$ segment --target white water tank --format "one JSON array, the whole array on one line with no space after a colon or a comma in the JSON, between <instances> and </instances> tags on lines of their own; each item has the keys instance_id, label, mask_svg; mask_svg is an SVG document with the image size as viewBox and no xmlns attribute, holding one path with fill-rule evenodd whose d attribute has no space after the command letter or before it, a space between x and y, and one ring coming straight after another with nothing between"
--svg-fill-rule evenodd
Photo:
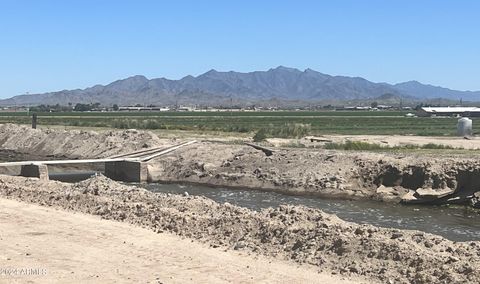
<instances>
[{"instance_id":1,"label":"white water tank","mask_svg":"<svg viewBox=\"0 0 480 284\"><path fill-rule=\"evenodd\" d=\"M472 130L472 120L464 117L459 119L457 125L457 135L465 137L466 136L472 136L473 131Z\"/></svg>"}]
</instances>

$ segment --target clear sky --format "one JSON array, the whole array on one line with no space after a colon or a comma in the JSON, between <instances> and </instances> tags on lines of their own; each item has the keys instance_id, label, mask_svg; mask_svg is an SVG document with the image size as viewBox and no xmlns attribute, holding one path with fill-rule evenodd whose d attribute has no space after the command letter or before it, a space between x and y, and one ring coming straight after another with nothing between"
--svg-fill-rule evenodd
<instances>
[{"instance_id":1,"label":"clear sky","mask_svg":"<svg viewBox=\"0 0 480 284\"><path fill-rule=\"evenodd\" d=\"M115 80L139 74L152 78L161 77L177 79L189 74L198 75L211 69L222 71L243 71L267 70L280 65L302 69L309 68L333 75L360 76L372 81L394 83L411 80L463 90L480 90L480 1L472 0L316 0L217 0L124 1L120 0L0 0L0 97L87 87L97 84L106 84Z\"/></svg>"}]
</instances>

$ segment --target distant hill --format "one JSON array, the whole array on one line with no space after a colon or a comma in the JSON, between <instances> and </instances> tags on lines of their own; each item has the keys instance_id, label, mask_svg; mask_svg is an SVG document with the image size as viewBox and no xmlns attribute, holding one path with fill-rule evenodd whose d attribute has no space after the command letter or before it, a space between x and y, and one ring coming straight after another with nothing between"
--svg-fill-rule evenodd
<instances>
[{"instance_id":1,"label":"distant hill","mask_svg":"<svg viewBox=\"0 0 480 284\"><path fill-rule=\"evenodd\" d=\"M401 83L394 85L394 88L405 94L413 96L418 98L425 99L433 99L440 98L458 101L461 99L465 101L480 101L480 91L458 91L436 86L428 85L415 81L408 81L410 82Z\"/></svg>"},{"instance_id":2,"label":"distant hill","mask_svg":"<svg viewBox=\"0 0 480 284\"><path fill-rule=\"evenodd\" d=\"M382 83L374 83L359 77L332 76L309 69L302 71L297 69L280 66L274 69L246 73L234 72L219 72L214 69L196 77L187 76L179 80L170 80L165 78L149 79L139 75L113 82L105 86L99 85L84 89L66 90L48 93L16 96L9 99L0 100L1 106L16 105L58 104L63 105L82 103L100 103L107 106L114 104L123 105L146 104L164 105L185 104L214 105L247 104L253 104L261 102L267 102L304 104L314 102L336 102L384 100L391 102L402 100L413 101L440 97L452 100L465 100L480 101L480 92L464 92L426 85L414 81L393 85Z\"/></svg>"}]
</instances>

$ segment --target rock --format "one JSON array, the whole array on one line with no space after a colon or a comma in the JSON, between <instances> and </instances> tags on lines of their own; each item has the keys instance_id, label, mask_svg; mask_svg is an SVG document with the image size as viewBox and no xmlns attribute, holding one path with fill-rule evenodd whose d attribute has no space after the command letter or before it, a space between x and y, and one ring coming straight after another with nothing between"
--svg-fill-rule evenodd
<instances>
[{"instance_id":1,"label":"rock","mask_svg":"<svg viewBox=\"0 0 480 284\"><path fill-rule=\"evenodd\" d=\"M434 244L433 243L429 241L425 241L424 243L425 247L430 248L432 248Z\"/></svg>"},{"instance_id":2,"label":"rock","mask_svg":"<svg viewBox=\"0 0 480 284\"><path fill-rule=\"evenodd\" d=\"M231 162L227 160L228 161L224 161L221 166L224 167L230 167L231 166Z\"/></svg>"},{"instance_id":3,"label":"rock","mask_svg":"<svg viewBox=\"0 0 480 284\"><path fill-rule=\"evenodd\" d=\"M188 197L189 195L189 194L186 190L183 194L183 196Z\"/></svg>"},{"instance_id":4,"label":"rock","mask_svg":"<svg viewBox=\"0 0 480 284\"><path fill-rule=\"evenodd\" d=\"M234 247L234 250L238 250L244 248L246 246L244 242L242 241L238 242L237 242Z\"/></svg>"},{"instance_id":5,"label":"rock","mask_svg":"<svg viewBox=\"0 0 480 284\"><path fill-rule=\"evenodd\" d=\"M473 195L472 199L470 201L472 207L475 208L480 209L480 190L479 192L475 192Z\"/></svg>"},{"instance_id":6,"label":"rock","mask_svg":"<svg viewBox=\"0 0 480 284\"><path fill-rule=\"evenodd\" d=\"M302 247L303 245L303 243L299 240L293 245L292 250L296 250Z\"/></svg>"},{"instance_id":7,"label":"rock","mask_svg":"<svg viewBox=\"0 0 480 284\"><path fill-rule=\"evenodd\" d=\"M203 166L203 170L209 172L213 171L216 167L213 163L205 163Z\"/></svg>"},{"instance_id":8,"label":"rock","mask_svg":"<svg viewBox=\"0 0 480 284\"><path fill-rule=\"evenodd\" d=\"M404 236L403 235L403 234L399 232L394 232L391 237L391 239L397 239Z\"/></svg>"},{"instance_id":9,"label":"rock","mask_svg":"<svg viewBox=\"0 0 480 284\"><path fill-rule=\"evenodd\" d=\"M357 227L354 233L357 235L363 235L365 232L365 230L359 227Z\"/></svg>"},{"instance_id":10,"label":"rock","mask_svg":"<svg viewBox=\"0 0 480 284\"><path fill-rule=\"evenodd\" d=\"M377 188L376 193L379 194L393 194L395 191L395 189L391 187L387 187L383 185L381 185Z\"/></svg>"},{"instance_id":11,"label":"rock","mask_svg":"<svg viewBox=\"0 0 480 284\"><path fill-rule=\"evenodd\" d=\"M446 264L449 264L454 262L458 262L459 260L459 258L453 256L449 256L447 262L446 260Z\"/></svg>"},{"instance_id":12,"label":"rock","mask_svg":"<svg viewBox=\"0 0 480 284\"><path fill-rule=\"evenodd\" d=\"M409 204L410 203L418 203L425 202L419 199L415 196L415 191L410 190L410 191L406 193L406 194L402 196L401 201L403 203Z\"/></svg>"},{"instance_id":13,"label":"rock","mask_svg":"<svg viewBox=\"0 0 480 284\"><path fill-rule=\"evenodd\" d=\"M455 191L452 189L448 188L435 190L431 188L418 188L414 194L417 198L430 199L436 199L444 197L453 193Z\"/></svg>"}]
</instances>

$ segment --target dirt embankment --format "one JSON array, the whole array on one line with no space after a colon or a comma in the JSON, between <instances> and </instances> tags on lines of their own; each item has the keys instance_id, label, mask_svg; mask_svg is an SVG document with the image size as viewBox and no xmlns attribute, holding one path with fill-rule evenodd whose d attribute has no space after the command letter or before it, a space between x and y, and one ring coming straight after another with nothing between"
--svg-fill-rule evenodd
<instances>
[{"instance_id":1,"label":"dirt embankment","mask_svg":"<svg viewBox=\"0 0 480 284\"><path fill-rule=\"evenodd\" d=\"M121 153L127 153L147 148L161 146L169 142L169 140L159 138L151 132L133 130L97 132L93 131L48 129L32 129L28 127L12 124L0 124L0 144L2 149L31 154L38 156L48 156L72 158L98 158L107 157Z\"/></svg>"},{"instance_id":2,"label":"dirt embankment","mask_svg":"<svg viewBox=\"0 0 480 284\"><path fill-rule=\"evenodd\" d=\"M267 209L257 212L228 204L220 204L206 198L153 193L140 188L119 184L101 176L75 184L70 184L18 177L0 176L0 196L13 199L101 216L102 218L127 222L149 228L160 233L166 231L208 243L214 248L238 250L283 258L292 261L314 265L321 271L353 276L361 276L389 283L478 283L480 279L480 242L455 243L441 237L417 231L387 229L366 225L360 225L343 221L333 215L327 214L319 210L298 206L283 206Z\"/></svg>"},{"instance_id":3,"label":"dirt embankment","mask_svg":"<svg viewBox=\"0 0 480 284\"><path fill-rule=\"evenodd\" d=\"M458 157L443 155L438 157L430 154L403 153L405 154L339 151L316 149L276 148L273 155L267 157L263 152L246 145L200 142L150 161L148 167L150 182L188 182L231 187L258 188L296 194L309 194L328 197L347 198L364 198L395 202L441 204L446 203L469 204L475 207L480 207L480 157ZM0 148L28 154L72 158L106 157L121 153L127 153L141 149L176 144L173 140L159 138L151 132L134 130L97 132L54 130L34 130L27 127L10 124L0 125Z\"/></svg>"},{"instance_id":4,"label":"dirt embankment","mask_svg":"<svg viewBox=\"0 0 480 284\"><path fill-rule=\"evenodd\" d=\"M225 186L259 188L297 194L309 194L328 197L349 198L364 198L395 202L440 204L446 203L469 204L480 208L480 163L478 159L427 155L338 151L315 149L277 149L272 156L266 156L263 152L245 145L224 145L216 143L199 143L190 147L179 150L173 154L154 161L149 166L149 177L151 181L189 182Z\"/></svg>"}]
</instances>

